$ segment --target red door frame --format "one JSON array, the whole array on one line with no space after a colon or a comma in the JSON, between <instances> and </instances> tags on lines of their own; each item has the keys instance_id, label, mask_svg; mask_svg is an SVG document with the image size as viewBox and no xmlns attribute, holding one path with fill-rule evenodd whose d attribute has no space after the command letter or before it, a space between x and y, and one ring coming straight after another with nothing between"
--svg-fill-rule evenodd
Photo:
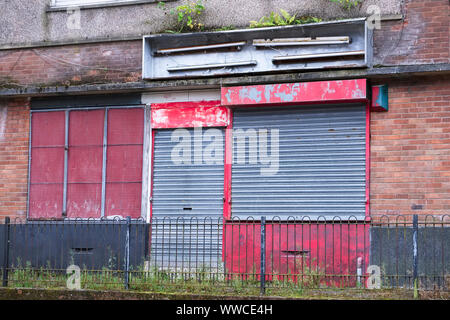
<instances>
[{"instance_id":1,"label":"red door frame","mask_svg":"<svg viewBox=\"0 0 450 320\"><path fill-rule=\"evenodd\" d=\"M366 107L366 192L365 191L366 201L365 215L366 221L370 221L370 116L371 106L368 94L368 83L366 79L357 79L353 80L321 81L314 82L228 87L222 87L221 92L221 101L207 101L160 103L151 105L152 115L151 119L152 123L151 171L150 192L150 199L153 199L153 182L154 146L155 130L173 128L187 128L196 126L209 127L225 127L224 182L224 197L223 216L225 221L231 219L232 138L233 118L232 109L238 107L284 106L295 105L323 105L341 103L365 103ZM152 201L150 201L150 220L152 217ZM154 118L155 114L158 119Z\"/></svg>"},{"instance_id":2,"label":"red door frame","mask_svg":"<svg viewBox=\"0 0 450 320\"><path fill-rule=\"evenodd\" d=\"M231 161L226 161L231 158L231 151L228 147L230 144L232 123L230 108L222 106L219 100L213 101L179 102L151 104L151 132L152 136L151 157L150 199L153 200L154 158L155 136L155 130L177 128L210 127L225 127L224 177L224 203L223 207L224 217L227 211L231 213L230 199L231 193ZM150 201L149 218L152 219L153 201Z\"/></svg>"},{"instance_id":3,"label":"red door frame","mask_svg":"<svg viewBox=\"0 0 450 320\"><path fill-rule=\"evenodd\" d=\"M368 83L366 79L355 79L353 80L321 81L314 82L294 83L229 87L223 87L221 91L221 100L222 106L233 108L272 106L309 105L324 105L344 103L364 103L366 106L366 151L365 157L366 169L365 180L366 184L365 201L366 205L365 210L365 220L370 222L370 116L371 106L368 94ZM229 211L224 212L224 218L227 219L231 218L231 207ZM231 202L231 185L228 191L230 193L229 197ZM231 165L229 171L231 181ZM231 145L225 147L231 149ZM233 116L231 113L231 121Z\"/></svg>"}]
</instances>

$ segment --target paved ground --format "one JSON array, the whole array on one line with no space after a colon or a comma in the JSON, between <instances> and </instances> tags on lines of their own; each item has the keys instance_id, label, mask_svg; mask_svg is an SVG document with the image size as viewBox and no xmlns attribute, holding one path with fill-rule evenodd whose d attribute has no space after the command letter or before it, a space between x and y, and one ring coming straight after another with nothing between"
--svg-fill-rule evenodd
<instances>
[{"instance_id":1,"label":"paved ground","mask_svg":"<svg viewBox=\"0 0 450 320\"><path fill-rule=\"evenodd\" d=\"M0 288L0 300L212 300L272 300L307 300L311 299L354 300L413 300L413 291L401 290L347 290L338 290L334 291L328 290L313 290L306 292L303 296L299 297L244 296L228 295L215 296L213 295L199 295L172 293L156 293L144 292L122 291L105 291L83 290L76 291L47 289L20 289ZM419 299L450 299L450 292L441 292L419 291Z\"/></svg>"}]
</instances>

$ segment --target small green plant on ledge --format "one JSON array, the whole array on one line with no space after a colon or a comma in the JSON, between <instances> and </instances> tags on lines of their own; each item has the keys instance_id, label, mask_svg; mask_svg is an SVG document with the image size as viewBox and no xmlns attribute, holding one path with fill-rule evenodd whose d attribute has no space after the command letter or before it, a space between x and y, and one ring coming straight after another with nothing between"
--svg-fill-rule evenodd
<instances>
[{"instance_id":1,"label":"small green plant on ledge","mask_svg":"<svg viewBox=\"0 0 450 320\"><path fill-rule=\"evenodd\" d=\"M250 27L253 28L280 26L293 25L300 24L321 22L323 20L317 17L305 16L297 18L296 15L290 15L286 10L280 9L281 15L272 11L269 16L264 16L258 21L250 21Z\"/></svg>"},{"instance_id":2,"label":"small green plant on ledge","mask_svg":"<svg viewBox=\"0 0 450 320\"><path fill-rule=\"evenodd\" d=\"M332 2L338 3L340 6L348 10L349 10L361 4L365 0L329 0Z\"/></svg>"},{"instance_id":3,"label":"small green plant on ledge","mask_svg":"<svg viewBox=\"0 0 450 320\"><path fill-rule=\"evenodd\" d=\"M204 12L205 8L201 0L196 1L191 1L186 4L178 6L175 8L170 10L169 13L177 17L177 21L176 30L166 30L166 32L173 33L179 33L189 31L199 31L203 30L204 24L200 23L200 18ZM164 2L159 2L158 7L163 10L166 10Z\"/></svg>"}]
</instances>

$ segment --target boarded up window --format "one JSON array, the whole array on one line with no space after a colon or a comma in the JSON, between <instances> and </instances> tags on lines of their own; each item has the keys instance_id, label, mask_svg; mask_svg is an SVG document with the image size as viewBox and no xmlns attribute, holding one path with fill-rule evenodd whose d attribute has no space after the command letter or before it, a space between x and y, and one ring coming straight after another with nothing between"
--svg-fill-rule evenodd
<instances>
[{"instance_id":1,"label":"boarded up window","mask_svg":"<svg viewBox=\"0 0 450 320\"><path fill-rule=\"evenodd\" d=\"M143 108L131 108L129 109L115 109L73 110L68 112L62 111L34 112L32 116L31 161L29 218L58 219L64 218L65 210L67 218L99 218L103 216L119 215L123 217L130 216L135 219L141 216L142 173L144 118ZM65 165L65 157L67 157L67 183L64 179ZM105 138L105 116L107 120L107 135ZM67 154L64 153L67 140ZM64 209L65 199L67 204Z\"/></svg>"}]
</instances>

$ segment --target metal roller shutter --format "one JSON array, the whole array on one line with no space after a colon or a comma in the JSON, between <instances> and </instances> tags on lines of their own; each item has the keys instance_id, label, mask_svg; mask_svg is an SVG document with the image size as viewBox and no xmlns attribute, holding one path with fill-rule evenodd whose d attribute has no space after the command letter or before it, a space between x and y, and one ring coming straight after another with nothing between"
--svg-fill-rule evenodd
<instances>
[{"instance_id":1,"label":"metal roller shutter","mask_svg":"<svg viewBox=\"0 0 450 320\"><path fill-rule=\"evenodd\" d=\"M314 217L323 216L327 218L337 216L344 219L354 216L359 218L365 216L366 140L366 116L365 105L354 105L269 108L255 110L251 108L234 111L233 125L234 129L232 179L232 213L233 217L261 216L286 218L290 216L299 217L307 216ZM250 164L248 158L249 145L247 138L245 145L246 162L238 165L236 156L238 147L236 133L240 129L246 131L250 129L268 129L268 153L270 154L271 129L279 129L279 164L277 173L273 175L262 175L260 169L267 166L260 163Z\"/></svg>"},{"instance_id":2,"label":"metal roller shutter","mask_svg":"<svg viewBox=\"0 0 450 320\"><path fill-rule=\"evenodd\" d=\"M191 164L175 164L171 156L172 150L180 143L171 139L174 130L156 130L154 141L152 211L152 255L159 267L196 268L202 267L217 268L221 255L221 242L223 209L224 169L223 152L218 154L215 163L209 165L203 161L199 164L194 164L194 145L200 142L200 138L195 138L194 129L182 129L190 133ZM219 149L224 151L224 129L214 129L222 138L214 141ZM203 141L202 151L213 143Z\"/></svg>"}]
</instances>

